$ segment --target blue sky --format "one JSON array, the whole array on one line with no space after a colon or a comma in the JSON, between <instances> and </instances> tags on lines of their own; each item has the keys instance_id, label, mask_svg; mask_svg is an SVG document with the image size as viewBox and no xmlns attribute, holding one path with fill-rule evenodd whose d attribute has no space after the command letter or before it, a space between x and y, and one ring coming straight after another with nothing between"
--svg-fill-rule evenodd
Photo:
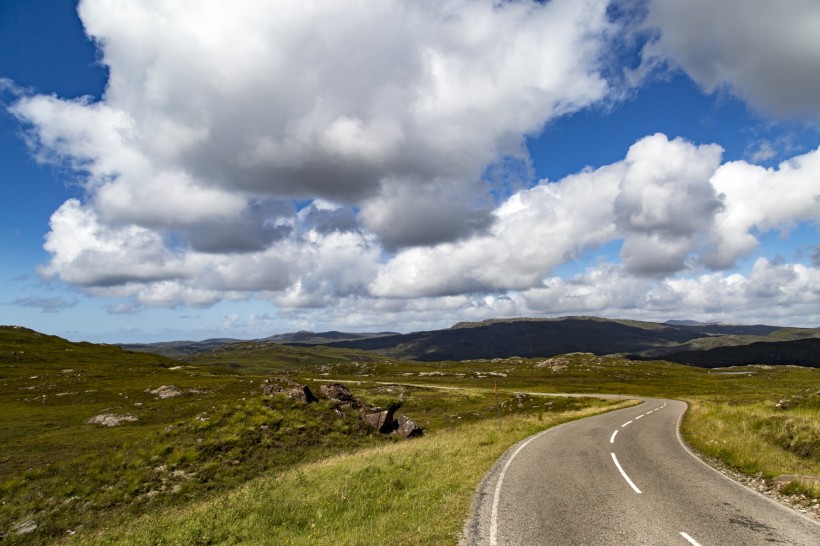
<instances>
[{"instance_id":1,"label":"blue sky","mask_svg":"<svg viewBox=\"0 0 820 546\"><path fill-rule=\"evenodd\" d=\"M78 340L115 342L222 337L249 338L302 329L413 331L492 317L590 315L664 321L675 318L820 327L820 6L810 0L787 0L787 9L759 0L670 2L660 0L440 3L342 2L307 11L290 3L248 2L237 8L215 1L118 3L104 0L73 1L13 0L0 4L0 185L3 195L0 213L0 321Z\"/></svg>"}]
</instances>

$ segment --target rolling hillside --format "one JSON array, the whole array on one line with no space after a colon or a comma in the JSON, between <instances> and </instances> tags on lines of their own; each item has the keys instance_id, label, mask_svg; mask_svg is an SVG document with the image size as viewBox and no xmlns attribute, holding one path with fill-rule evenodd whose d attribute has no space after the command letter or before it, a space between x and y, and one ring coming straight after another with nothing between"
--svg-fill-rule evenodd
<instances>
[{"instance_id":1,"label":"rolling hillside","mask_svg":"<svg viewBox=\"0 0 820 546\"><path fill-rule=\"evenodd\" d=\"M663 355L662 359L671 362L707 368L734 366L741 366L753 364L780 365L793 365L820 368L820 338L812 338L791 341L773 342L757 342L745 345L726 346L703 350L678 351ZM650 360L650 357L633 356L629 357L635 360Z\"/></svg>"},{"instance_id":2,"label":"rolling hillside","mask_svg":"<svg viewBox=\"0 0 820 546\"><path fill-rule=\"evenodd\" d=\"M683 324L663 324L648 322L603 319L592 317L566 317L557 319L526 319L492 320L476 323L460 323L449 329L350 341L328 343L330 347L368 350L391 357L421 361L454 360L458 361L483 358L532 357L547 357L574 352L588 352L598 355L625 353L665 360L666 355L688 349L701 350L724 346L742 346L761 341L783 342L804 338L820 337L820 330L791 328L761 325ZM711 362L720 365L717 359L730 352L712 353Z\"/></svg>"}]
</instances>

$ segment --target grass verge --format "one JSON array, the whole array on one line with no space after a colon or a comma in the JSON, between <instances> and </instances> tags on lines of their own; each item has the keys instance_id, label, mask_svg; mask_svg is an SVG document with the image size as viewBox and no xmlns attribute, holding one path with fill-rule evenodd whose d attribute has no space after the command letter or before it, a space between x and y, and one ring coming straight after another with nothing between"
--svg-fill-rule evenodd
<instances>
[{"instance_id":1,"label":"grass verge","mask_svg":"<svg viewBox=\"0 0 820 546\"><path fill-rule=\"evenodd\" d=\"M478 483L493 464L510 445L541 430L566 422L626 406L633 403L590 400L586 408L562 413L506 417L500 432L496 420L487 419L451 430L437 432L416 440L368 449L301 466L280 474L266 474L230 492L207 501L144 516L126 526L102 531L81 544L230 544L335 545L384 544L422 545L456 543Z\"/></svg>"},{"instance_id":2,"label":"grass verge","mask_svg":"<svg viewBox=\"0 0 820 546\"><path fill-rule=\"evenodd\" d=\"M759 477L769 481L779 477L794 476L820 477L820 394L810 391L787 400L771 400L759 402L742 402L716 399L688 399L689 408L682 425L683 438L698 452L721 461L729 467L746 475ZM781 480L781 492L791 495L803 495L809 505L820 499L820 481L785 478Z\"/></svg>"}]
</instances>

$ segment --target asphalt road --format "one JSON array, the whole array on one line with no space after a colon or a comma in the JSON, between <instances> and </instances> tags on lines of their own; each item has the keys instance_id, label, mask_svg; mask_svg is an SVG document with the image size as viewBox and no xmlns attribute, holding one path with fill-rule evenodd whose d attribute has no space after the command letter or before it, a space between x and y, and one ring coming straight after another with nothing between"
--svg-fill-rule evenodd
<instances>
[{"instance_id":1,"label":"asphalt road","mask_svg":"<svg viewBox=\"0 0 820 546\"><path fill-rule=\"evenodd\" d=\"M680 401L648 399L641 405L566 424L530 437L509 449L483 481L475 499L473 516L465 527L463 543L473 545L649 545L710 546L727 545L797 545L820 546L820 524L729 479L694 457L678 438L678 421L687 407Z\"/></svg>"}]
</instances>

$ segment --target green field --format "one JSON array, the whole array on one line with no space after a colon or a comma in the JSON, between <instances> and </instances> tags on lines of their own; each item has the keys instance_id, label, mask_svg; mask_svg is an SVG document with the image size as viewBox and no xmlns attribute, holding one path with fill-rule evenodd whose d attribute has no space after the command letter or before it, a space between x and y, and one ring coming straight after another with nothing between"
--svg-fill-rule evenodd
<instances>
[{"instance_id":1,"label":"green field","mask_svg":"<svg viewBox=\"0 0 820 546\"><path fill-rule=\"evenodd\" d=\"M558 422L609 409L617 402L540 396L536 393L601 393L661 396L688 400L691 409L684 422L684 437L693 448L739 471L772 479L784 475L820 476L820 413L818 369L749 366L741 376L661 362L635 362L615 357L574 354L545 359L505 359L420 363L394 360L358 351L239 344L179 361L109 346L78 344L18 328L0 327L0 531L3 544L36 544L56 541L120 543L125 532L133 544L239 543L352 544L386 543L454 544L478 482L502 451L519 439ZM278 396L263 396L261 383L268 376L286 376L318 390L326 382L345 381L360 402L381 406L396 406L426 429L424 438L408 440L380 434L361 424L357 411L325 400L309 405ZM808 506L820 497L811 482L795 480L785 490L805 497ZM99 414L133 418L111 427L86 423ZM498 387L502 430L498 432L498 414L493 387Z\"/></svg>"}]
</instances>

